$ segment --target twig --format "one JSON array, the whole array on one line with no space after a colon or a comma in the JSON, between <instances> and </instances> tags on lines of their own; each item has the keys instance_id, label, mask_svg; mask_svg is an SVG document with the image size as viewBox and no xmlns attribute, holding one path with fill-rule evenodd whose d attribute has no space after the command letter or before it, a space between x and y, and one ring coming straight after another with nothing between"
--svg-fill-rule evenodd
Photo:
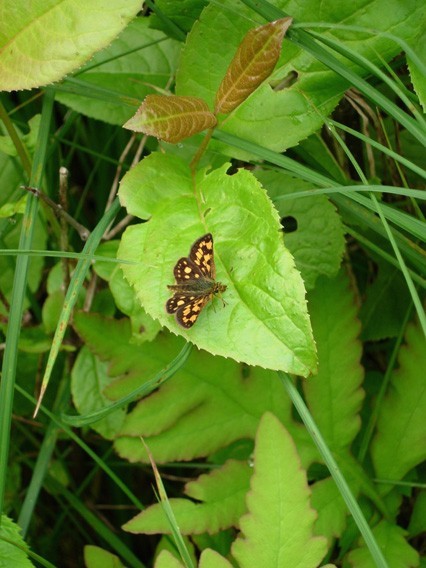
<instances>
[{"instance_id":1,"label":"twig","mask_svg":"<svg viewBox=\"0 0 426 568\"><path fill-rule=\"evenodd\" d=\"M27 186L21 186L21 188L32 193L46 203L59 217L63 216L66 221L77 231L80 237L84 241L86 241L90 234L90 231L74 219L63 209L61 205L57 204L48 197L48 196L38 189L33 187Z\"/></svg>"}]
</instances>

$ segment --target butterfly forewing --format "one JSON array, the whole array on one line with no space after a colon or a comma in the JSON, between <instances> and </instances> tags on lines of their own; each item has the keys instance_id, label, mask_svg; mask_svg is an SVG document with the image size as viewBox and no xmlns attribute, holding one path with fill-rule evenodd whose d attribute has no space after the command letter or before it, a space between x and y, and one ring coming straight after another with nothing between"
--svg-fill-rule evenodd
<instances>
[{"instance_id":1,"label":"butterfly forewing","mask_svg":"<svg viewBox=\"0 0 426 568\"><path fill-rule=\"evenodd\" d=\"M203 274L198 266L189 258L184 257L179 259L174 268L174 273L175 279L178 284L187 282L189 280L193 280L198 279L203 276Z\"/></svg>"},{"instance_id":2,"label":"butterfly forewing","mask_svg":"<svg viewBox=\"0 0 426 568\"><path fill-rule=\"evenodd\" d=\"M176 320L182 327L189 328L194 324L205 305L212 299L214 295L224 291L226 286L215 281L215 271L212 234L208 233L196 241L192 246L188 257L183 257L178 260L174 268L174 273L176 284L168 286L173 292L173 296L166 302L166 311L171 314L175 314Z\"/></svg>"},{"instance_id":3,"label":"butterfly forewing","mask_svg":"<svg viewBox=\"0 0 426 568\"><path fill-rule=\"evenodd\" d=\"M213 248L213 237L209 232L195 242L191 249L189 257L200 270L204 276L214 279L215 275L214 255Z\"/></svg>"}]
</instances>

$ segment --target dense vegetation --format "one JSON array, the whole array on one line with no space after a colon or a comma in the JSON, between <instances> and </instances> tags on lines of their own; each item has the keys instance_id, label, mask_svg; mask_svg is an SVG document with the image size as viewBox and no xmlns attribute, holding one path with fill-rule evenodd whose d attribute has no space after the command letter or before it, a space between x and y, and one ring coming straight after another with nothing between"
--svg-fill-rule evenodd
<instances>
[{"instance_id":1,"label":"dense vegetation","mask_svg":"<svg viewBox=\"0 0 426 568\"><path fill-rule=\"evenodd\" d=\"M426 320L424 311L426 227L424 213L426 80L421 40L425 33L423 2L338 2L155 0L143 8L134 0L118 0L108 9L101 0L33 3L5 0L0 21L1 217L0 295L3 360L0 394L0 566L96 566L310 567L426 566L425 418Z\"/></svg>"}]
</instances>

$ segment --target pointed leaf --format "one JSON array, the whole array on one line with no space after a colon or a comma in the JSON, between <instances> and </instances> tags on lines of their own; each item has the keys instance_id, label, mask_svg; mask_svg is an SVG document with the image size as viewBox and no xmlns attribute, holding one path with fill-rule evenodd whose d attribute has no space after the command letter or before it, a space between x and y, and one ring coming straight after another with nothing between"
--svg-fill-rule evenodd
<instances>
[{"instance_id":1,"label":"pointed leaf","mask_svg":"<svg viewBox=\"0 0 426 568\"><path fill-rule=\"evenodd\" d=\"M251 482L251 490L247 496L248 513L240 521L241 535L232 545L232 553L241 566L248 568L263 566L290 566L294 568L316 568L326 552L326 539L313 536L313 527L316 515L309 502L310 494L305 472L301 468L301 464L292 439L282 425L274 415L266 413L259 424L254 455L254 472Z\"/></svg>"},{"instance_id":2,"label":"pointed leaf","mask_svg":"<svg viewBox=\"0 0 426 568\"><path fill-rule=\"evenodd\" d=\"M148 95L134 116L124 124L124 128L137 132L142 132L170 143L176 143L186 138L216 125L216 119L209 109L206 103L201 99L193 97L164 96L159 95Z\"/></svg>"},{"instance_id":3,"label":"pointed leaf","mask_svg":"<svg viewBox=\"0 0 426 568\"><path fill-rule=\"evenodd\" d=\"M84 556L85 568L125 568L125 565L121 561L118 556L115 555L106 550L94 545L86 545L84 548Z\"/></svg>"},{"instance_id":4,"label":"pointed leaf","mask_svg":"<svg viewBox=\"0 0 426 568\"><path fill-rule=\"evenodd\" d=\"M125 176L120 187L120 200L130 213L145 219L149 218L149 222L129 227L123 235L118 256L133 263L122 265L123 272L148 314L202 349L249 364L306 376L315 371L316 364L315 351L306 304L304 286L290 254L283 245L278 216L264 190L250 172L242 169L232 176L226 174L228 164L208 173L200 172L194 181L188 166L179 158L169 155L151 154ZM219 302L207 305L196 324L187 331L178 325L173 316L166 314L165 305L170 293L166 286L173 283L173 268L180 257L187 256L194 241L209 231L213 234L217 279L228 287L223 295L226 306L222 307Z\"/></svg>"},{"instance_id":5,"label":"pointed leaf","mask_svg":"<svg viewBox=\"0 0 426 568\"><path fill-rule=\"evenodd\" d=\"M216 551L208 548L202 551L200 558L199 568L232 568L233 565L225 558Z\"/></svg>"},{"instance_id":6,"label":"pointed leaf","mask_svg":"<svg viewBox=\"0 0 426 568\"><path fill-rule=\"evenodd\" d=\"M111 42L140 10L140 0L117 0L106 10L104 0L92 0L88 2L80 0L50 0L46 2L27 2L23 0L7 0L2 3L0 27L0 90L12 90L29 89L57 81L84 63L97 51Z\"/></svg>"},{"instance_id":7,"label":"pointed leaf","mask_svg":"<svg viewBox=\"0 0 426 568\"><path fill-rule=\"evenodd\" d=\"M162 550L158 556L155 561L154 568L185 568L185 565L167 550Z\"/></svg>"},{"instance_id":8,"label":"pointed leaf","mask_svg":"<svg viewBox=\"0 0 426 568\"><path fill-rule=\"evenodd\" d=\"M292 22L292 18L286 17L249 31L240 45L217 92L215 104L215 114L222 113L229 113L245 100L272 72L278 60L284 35Z\"/></svg>"},{"instance_id":9,"label":"pointed leaf","mask_svg":"<svg viewBox=\"0 0 426 568\"><path fill-rule=\"evenodd\" d=\"M407 328L405 340L406 344L402 346L399 355L399 368L393 373L389 389L379 414L377 425L377 433L372 444L372 457L376 473L378 477L394 480L401 480L408 471L426 459L425 428L426 404L426 385L425 381L426 353L424 335L417 325L410 324Z\"/></svg>"},{"instance_id":10,"label":"pointed leaf","mask_svg":"<svg viewBox=\"0 0 426 568\"><path fill-rule=\"evenodd\" d=\"M169 501L182 535L189 535L206 533L214 534L221 530L237 525L240 516L246 511L245 496L248 489L252 470L247 463L229 460L226 464L208 474L201 475L198 479L187 484L185 488L185 494L198 502L187 499L170 498ZM147 508L137 515L123 526L124 530L134 533L156 534L157 533L170 534L171 530L161 505L157 503Z\"/></svg>"}]
</instances>

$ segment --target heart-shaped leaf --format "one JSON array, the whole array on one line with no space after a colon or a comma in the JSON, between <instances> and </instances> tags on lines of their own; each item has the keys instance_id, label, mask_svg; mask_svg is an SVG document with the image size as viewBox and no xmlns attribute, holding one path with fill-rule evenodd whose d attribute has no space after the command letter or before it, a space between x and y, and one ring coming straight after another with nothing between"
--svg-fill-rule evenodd
<instances>
[{"instance_id":1,"label":"heart-shaped leaf","mask_svg":"<svg viewBox=\"0 0 426 568\"><path fill-rule=\"evenodd\" d=\"M123 273L132 286L147 313L197 346L216 354L266 368L307 376L316 370L316 354L307 309L303 281L295 267L293 258L284 246L278 215L260 184L250 172L243 170L232 176L226 174L227 165L210 173L200 172L193 178L189 167L181 159L168 155L152 154L124 177L120 189L120 200L130 213L150 222L129 227L124 234L118 253L119 258L135 263L122 265ZM173 284L173 268L180 257L187 256L194 241L207 232L213 235L217 277L227 288L223 296L225 307L215 300L206 307L195 325L188 330L178 326L173 317L166 313L165 304L171 293L167 289L167 284Z\"/></svg>"}]
</instances>

